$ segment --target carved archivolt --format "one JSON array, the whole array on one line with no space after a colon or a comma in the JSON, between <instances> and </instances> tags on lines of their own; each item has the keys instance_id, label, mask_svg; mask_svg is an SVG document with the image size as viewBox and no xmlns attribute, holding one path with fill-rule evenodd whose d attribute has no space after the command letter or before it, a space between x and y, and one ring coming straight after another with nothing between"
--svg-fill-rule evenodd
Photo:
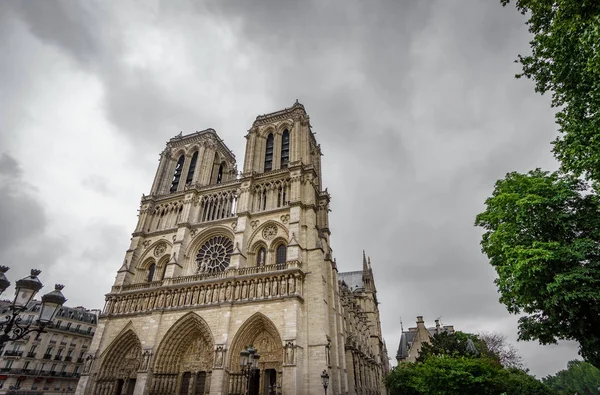
<instances>
[{"instance_id":1,"label":"carved archivolt","mask_svg":"<svg viewBox=\"0 0 600 395\"><path fill-rule=\"evenodd\" d=\"M126 378L135 378L138 370L142 363L142 349L139 339L133 330L129 329L114 340L105 353L98 374L99 379L107 379L114 380Z\"/></svg>"},{"instance_id":2,"label":"carved archivolt","mask_svg":"<svg viewBox=\"0 0 600 395\"><path fill-rule=\"evenodd\" d=\"M184 371L209 371L213 364L213 355L214 343L212 334L207 324L201 317L194 313L189 313L183 317L171 327L161 342L156 355L153 371L157 374L177 374Z\"/></svg>"},{"instance_id":3,"label":"carved archivolt","mask_svg":"<svg viewBox=\"0 0 600 395\"><path fill-rule=\"evenodd\" d=\"M241 351L252 344L257 350L260 356L259 364L278 368L282 366L283 362L283 344L279 332L271 320L261 313L255 313L243 324L237 332L232 342L229 352L228 368L232 371L238 372L240 370L239 361L239 355Z\"/></svg>"}]
</instances>

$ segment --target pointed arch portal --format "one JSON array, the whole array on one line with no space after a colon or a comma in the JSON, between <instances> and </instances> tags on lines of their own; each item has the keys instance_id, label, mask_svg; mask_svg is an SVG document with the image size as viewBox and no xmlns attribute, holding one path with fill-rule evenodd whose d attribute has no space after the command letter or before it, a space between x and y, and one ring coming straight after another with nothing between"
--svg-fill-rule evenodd
<instances>
[{"instance_id":1,"label":"pointed arch portal","mask_svg":"<svg viewBox=\"0 0 600 395\"><path fill-rule=\"evenodd\" d=\"M97 395L132 394L135 387L137 372L141 365L142 351L140 340L133 330L129 329L114 340L105 352L102 361L98 374L98 378L93 393Z\"/></svg>"},{"instance_id":2,"label":"pointed arch portal","mask_svg":"<svg viewBox=\"0 0 600 395\"><path fill-rule=\"evenodd\" d=\"M240 351L252 345L260 355L259 364L259 374L250 381L249 394L260 394L269 393L276 388L277 384L281 384L281 378L283 362L283 343L278 330L271 320L263 314L257 312L247 319L237 332L229 350L228 367L230 372L229 389L229 394L245 394L247 384L246 379L242 374L239 362Z\"/></svg>"},{"instance_id":3,"label":"pointed arch portal","mask_svg":"<svg viewBox=\"0 0 600 395\"><path fill-rule=\"evenodd\" d=\"M214 358L214 342L212 334L208 325L201 317L194 313L189 313L177 321L166 334L161 342L157 352L153 370L154 374L153 381L150 392L151 395L203 395L209 386L210 375Z\"/></svg>"}]
</instances>

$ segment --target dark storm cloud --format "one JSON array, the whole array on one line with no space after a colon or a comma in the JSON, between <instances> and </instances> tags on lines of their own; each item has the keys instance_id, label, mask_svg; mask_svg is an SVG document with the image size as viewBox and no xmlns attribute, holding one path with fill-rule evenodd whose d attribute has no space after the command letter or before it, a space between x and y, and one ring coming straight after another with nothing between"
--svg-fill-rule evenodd
<instances>
[{"instance_id":1,"label":"dark storm cloud","mask_svg":"<svg viewBox=\"0 0 600 395\"><path fill-rule=\"evenodd\" d=\"M543 99L534 97L532 86L514 81L512 60L525 49L528 39L523 20L494 2L437 2L359 2L342 7L333 2L297 3L289 2L269 3L217 2L210 7L198 6L198 13L210 12L220 18L240 20L244 40L260 47L270 70L269 93L286 105L298 97L306 106L323 151L324 184L332 194L331 222L333 246L340 270L360 269L362 248L372 255L382 307L383 326L391 356L397 344L399 332L398 317L402 315L411 326L414 316L424 314L430 321L441 315L457 324L479 321L502 332L508 329L499 322L506 315L493 283L496 274L479 251L480 230L473 228L474 216L483 209L483 201L491 193L495 179L514 169L522 170L551 163L548 143L556 133L551 113ZM544 361L530 361L531 368L544 370Z\"/></svg>"},{"instance_id":2,"label":"dark storm cloud","mask_svg":"<svg viewBox=\"0 0 600 395\"><path fill-rule=\"evenodd\" d=\"M0 262L11 268L10 278L14 280L28 274L29 268L36 268L47 271L52 269L66 248L66 241L53 236L48 233L48 221L43 204L34 187L23 178L23 173L17 160L7 153L2 153L0 159Z\"/></svg>"},{"instance_id":3,"label":"dark storm cloud","mask_svg":"<svg viewBox=\"0 0 600 395\"><path fill-rule=\"evenodd\" d=\"M411 327L416 315L424 315L428 322L442 315L445 323L470 332L473 325L515 334L516 318L509 322L493 283L495 274L478 248L481 231L472 226L496 180L508 171L553 166L549 144L556 132L547 98L537 97L528 81L515 81L513 59L527 49L528 37L523 18L513 9L503 9L498 2L447 1L309 2L279 1L198 2L164 1L147 13L148 4L59 1L2 2L0 20L9 14L21 21L40 42L60 50L78 68L101 82L103 113L130 145L130 163L142 169L149 182L165 140L179 132L215 127L243 163L243 135L256 115L289 106L298 98L306 107L323 152L324 185L332 195L331 230L334 253L341 271L361 269L363 247L371 255L381 304L383 330L391 357L399 339L399 316ZM115 244L125 251L128 230L107 221L80 224L80 231L96 242L73 253L83 263L70 267L78 276L93 272L103 283L98 295L106 291L123 254L114 254ZM0 189L7 196L0 206L0 218L20 223L0 246L17 245L33 235L27 231L37 224L33 234L43 237L47 219L34 189L20 181L26 193L16 198L13 190ZM4 68L0 60L2 83L15 96L2 100L0 134L22 121L23 111L16 120L11 105L27 101L33 79L19 78L17 68ZM118 169L110 168L79 180L106 198L117 193ZM550 373L560 367L538 349L528 345L526 358L532 370ZM156 44L163 51L144 64L132 61L131 51ZM39 248L52 250L51 262L63 248L60 239L44 238ZM0 162L2 174L21 177L16 162L9 157ZM32 54L36 68L27 69L34 75L43 74L43 60ZM175 78L184 69L192 70L182 83ZM139 42L131 41L131 30L141 29ZM22 209L28 212L24 217L14 218ZM1 34L0 40L10 40L11 35ZM112 273L101 272L108 264ZM234 67L236 61L247 66Z\"/></svg>"}]
</instances>

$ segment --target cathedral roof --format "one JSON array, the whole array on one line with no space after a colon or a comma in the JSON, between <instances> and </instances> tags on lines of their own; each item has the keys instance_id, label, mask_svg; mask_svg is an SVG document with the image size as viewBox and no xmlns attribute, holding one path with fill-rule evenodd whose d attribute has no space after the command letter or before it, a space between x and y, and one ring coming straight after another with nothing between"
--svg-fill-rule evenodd
<instances>
[{"instance_id":1,"label":"cathedral roof","mask_svg":"<svg viewBox=\"0 0 600 395\"><path fill-rule=\"evenodd\" d=\"M338 274L338 279L345 282L345 283L351 291L354 291L355 289L364 288L363 281L363 271L342 272Z\"/></svg>"}]
</instances>

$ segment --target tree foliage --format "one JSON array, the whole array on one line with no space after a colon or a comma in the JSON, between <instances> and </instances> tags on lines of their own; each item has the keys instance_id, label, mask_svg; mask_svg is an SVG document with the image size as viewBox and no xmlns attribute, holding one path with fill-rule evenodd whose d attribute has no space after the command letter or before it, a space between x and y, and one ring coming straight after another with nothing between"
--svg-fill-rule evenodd
<instances>
[{"instance_id":1,"label":"tree foliage","mask_svg":"<svg viewBox=\"0 0 600 395\"><path fill-rule=\"evenodd\" d=\"M524 367L523 360L516 347L510 343L505 335L495 332L484 332L477 335L480 340L485 344L488 353L495 356L501 365L507 368L523 369Z\"/></svg>"},{"instance_id":2,"label":"tree foliage","mask_svg":"<svg viewBox=\"0 0 600 395\"><path fill-rule=\"evenodd\" d=\"M527 24L533 36L530 55L518 57L518 61L522 66L523 73L516 75L534 80L536 91L543 93L550 92L552 96L552 106L559 108L556 118L561 134L554 142L554 155L561 161L563 170L585 175L588 179L600 181L600 137L598 133L600 125L600 4L597 0L516 0L516 8L529 17ZM500 0L505 7L511 0Z\"/></svg>"},{"instance_id":3,"label":"tree foliage","mask_svg":"<svg viewBox=\"0 0 600 395\"><path fill-rule=\"evenodd\" d=\"M492 394L497 395L501 393L512 394L549 394L553 393L547 386L522 370L514 368L507 369L502 366L499 355L495 350L502 349L506 344L506 338L501 335L486 334L487 338L492 338L496 341L494 350L479 336L461 332L449 333L444 332L434 335L431 339L431 344L424 344L415 363L401 363L385 377L385 384L394 395L439 394Z\"/></svg>"},{"instance_id":4,"label":"tree foliage","mask_svg":"<svg viewBox=\"0 0 600 395\"><path fill-rule=\"evenodd\" d=\"M503 393L510 395L541 395L552 394L551 390L544 384L519 369L504 369L497 362L485 357L476 358L463 356L433 355L423 361L414 363L401 363L396 367L385 377L384 382L392 395L436 395L440 394L457 395L481 395L490 394L497 395Z\"/></svg>"},{"instance_id":5,"label":"tree foliage","mask_svg":"<svg viewBox=\"0 0 600 395\"><path fill-rule=\"evenodd\" d=\"M489 258L498 275L496 282L501 294L500 301L514 314L527 314L519 319L519 338L523 340L537 339L543 344L555 343L559 339L573 339L579 342L581 356L596 366L600 366L600 335L597 329L600 323L600 198L595 194L584 193L588 190L586 183L573 176L544 172L538 169L527 174L509 173L505 179L497 181L493 195L486 200L487 209L476 217L476 224L487 230L482 237L482 250Z\"/></svg>"},{"instance_id":6,"label":"tree foliage","mask_svg":"<svg viewBox=\"0 0 600 395\"><path fill-rule=\"evenodd\" d=\"M583 361L575 360L568 362L566 370L561 370L554 375L544 378L542 381L558 394L572 394L576 393L580 395L586 395L597 394L600 388L600 370L592 365Z\"/></svg>"}]
</instances>

